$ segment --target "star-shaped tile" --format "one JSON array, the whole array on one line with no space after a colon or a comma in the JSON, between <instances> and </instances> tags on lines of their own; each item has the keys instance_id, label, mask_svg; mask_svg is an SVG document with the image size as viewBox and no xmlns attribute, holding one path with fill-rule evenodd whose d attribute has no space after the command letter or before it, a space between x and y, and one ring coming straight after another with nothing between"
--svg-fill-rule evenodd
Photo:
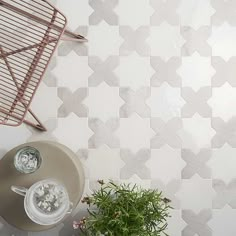
<instances>
[{"instance_id":1,"label":"star-shaped tile","mask_svg":"<svg viewBox=\"0 0 236 236\"><path fill-rule=\"evenodd\" d=\"M227 144L225 144L222 148L218 149L213 149L212 153L212 157L208 162L208 166L211 168L212 172L212 178L215 179L220 179L228 183L234 178L236 178L235 165L236 167L236 149L231 147Z\"/></svg>"},{"instance_id":2,"label":"star-shaped tile","mask_svg":"<svg viewBox=\"0 0 236 236\"><path fill-rule=\"evenodd\" d=\"M167 121L174 117L180 117L181 111L181 107L183 106L184 102L183 98L181 96L181 92L180 88L174 88L167 84L168 83L164 83L159 87L152 87L151 90L151 94L150 98L147 99L147 103L151 108L151 116L154 117L160 117L163 121Z\"/></svg>"},{"instance_id":3,"label":"star-shaped tile","mask_svg":"<svg viewBox=\"0 0 236 236\"><path fill-rule=\"evenodd\" d=\"M167 60L172 57L175 56L180 56L181 54L181 48L184 43L183 37L181 36L179 27L175 26L171 26L165 22L159 26L155 26L151 27L150 32L150 36L148 40L147 41L149 44L151 48L151 55L154 56L159 56L163 59Z\"/></svg>"},{"instance_id":4,"label":"star-shaped tile","mask_svg":"<svg viewBox=\"0 0 236 236\"><path fill-rule=\"evenodd\" d=\"M89 173L89 178L92 179L101 179L105 180L114 179L119 179L120 175L120 169L124 166L124 162L121 160L120 156L119 149L111 149L105 145L104 145L96 149L90 149L88 154L88 158L85 162L86 167L87 166Z\"/></svg>"},{"instance_id":5,"label":"star-shaped tile","mask_svg":"<svg viewBox=\"0 0 236 236\"><path fill-rule=\"evenodd\" d=\"M120 107L123 103L122 104L122 100L119 95L119 88L115 87L111 87L106 84L107 83L103 83L96 87L90 87L89 90L89 94L87 98L85 99L83 103L86 104L89 110L89 116L98 118L104 121L104 122L108 119L114 117L119 117L119 111Z\"/></svg>"},{"instance_id":6,"label":"star-shaped tile","mask_svg":"<svg viewBox=\"0 0 236 236\"><path fill-rule=\"evenodd\" d=\"M115 26L107 25L107 24L103 22L98 25L94 26L89 26L88 34L89 42L89 56L98 56L103 60L104 60L109 56L113 55L114 56L119 55L119 47L121 43L122 40L119 35L119 26Z\"/></svg>"},{"instance_id":7,"label":"star-shaped tile","mask_svg":"<svg viewBox=\"0 0 236 236\"><path fill-rule=\"evenodd\" d=\"M182 140L182 147L184 148L191 149L194 153L198 152L201 148L210 148L211 146L211 140L215 133L211 126L211 119L202 117L197 114L196 114L191 118L183 118L183 129L179 131L180 136Z\"/></svg>"},{"instance_id":8,"label":"star-shaped tile","mask_svg":"<svg viewBox=\"0 0 236 236\"><path fill-rule=\"evenodd\" d=\"M151 151L151 157L147 162L147 166L150 168L151 174L152 179L158 179L162 181L163 183L167 183L174 179L181 179L181 172L185 164L181 157L181 153L180 149L174 149L168 146L165 146L160 149L156 149ZM175 163L176 164L171 164L171 163Z\"/></svg>"},{"instance_id":9,"label":"star-shaped tile","mask_svg":"<svg viewBox=\"0 0 236 236\"><path fill-rule=\"evenodd\" d=\"M57 96L57 88L55 87L49 87L44 84L44 83L41 83L36 93L32 103L30 107L35 112L42 122L46 121L49 119L56 118L57 116L57 110L60 105L60 100Z\"/></svg>"},{"instance_id":10,"label":"star-shaped tile","mask_svg":"<svg viewBox=\"0 0 236 236\"><path fill-rule=\"evenodd\" d=\"M178 70L177 69L177 73L182 77L182 83L183 87L190 87L194 90L196 91L203 87L207 86L211 86L211 77L214 75L215 71L213 68L211 64L211 58L207 57L203 57L199 55L199 54L195 52L192 56L188 57L183 57L182 60L182 64Z\"/></svg>"},{"instance_id":11,"label":"star-shaped tile","mask_svg":"<svg viewBox=\"0 0 236 236\"><path fill-rule=\"evenodd\" d=\"M154 132L150 127L150 119L146 118L142 119L139 115L135 114L128 118L120 118L120 126L116 133L120 138L120 142L121 148L126 148L130 149L135 152L142 148L150 148L150 141L151 137L153 137L155 133Z\"/></svg>"},{"instance_id":12,"label":"star-shaped tile","mask_svg":"<svg viewBox=\"0 0 236 236\"><path fill-rule=\"evenodd\" d=\"M89 21L89 15L93 12L87 1L68 0L66 1L62 0L58 0L57 3L57 7L67 16L68 20L68 26L73 30L74 30L80 25L88 25Z\"/></svg>"},{"instance_id":13,"label":"star-shaped tile","mask_svg":"<svg viewBox=\"0 0 236 236\"><path fill-rule=\"evenodd\" d=\"M88 57L80 57L73 51L72 51L65 57L57 57L57 66L53 69L52 73L57 77L58 85L58 86L63 87L69 87L72 92L81 87L87 87L88 85L88 78L89 76L92 72L91 68L88 65Z\"/></svg>"},{"instance_id":14,"label":"star-shaped tile","mask_svg":"<svg viewBox=\"0 0 236 236\"><path fill-rule=\"evenodd\" d=\"M150 64L150 62L149 58L145 57L141 57L135 54L125 57L120 57L120 64L118 68L116 70L117 74L120 76L120 86L125 87L130 87L133 89L137 89L144 86L149 86L150 84L150 78L153 72L153 70Z\"/></svg>"},{"instance_id":15,"label":"star-shaped tile","mask_svg":"<svg viewBox=\"0 0 236 236\"><path fill-rule=\"evenodd\" d=\"M80 148L88 148L88 141L89 137L93 134L91 130L90 130L88 126L88 122L87 118L80 118L75 115L75 114L71 113L67 118L58 118L58 126L53 133L58 140L63 144L69 147L74 151L76 151Z\"/></svg>"},{"instance_id":16,"label":"star-shaped tile","mask_svg":"<svg viewBox=\"0 0 236 236\"><path fill-rule=\"evenodd\" d=\"M177 10L178 15L179 13L181 25L187 26L191 26L192 28L197 29L201 26L204 25L210 25L211 23L211 17L215 12L211 5L211 0L181 0L181 4Z\"/></svg>"},{"instance_id":17,"label":"star-shaped tile","mask_svg":"<svg viewBox=\"0 0 236 236\"><path fill-rule=\"evenodd\" d=\"M234 236L236 233L236 227L235 220L234 220L236 217L236 211L227 206L223 209L219 210L213 210L213 213L212 218L209 223L210 228L211 226L212 231L212 235L217 236L227 235L228 236ZM224 224L221 223L224 222Z\"/></svg>"},{"instance_id":18,"label":"star-shaped tile","mask_svg":"<svg viewBox=\"0 0 236 236\"><path fill-rule=\"evenodd\" d=\"M202 179L202 178L198 176L194 176L192 179L188 180L182 180L182 182L181 187L179 191L176 195L180 199L181 203L181 208L184 209L190 209L194 211L195 212L199 212L199 210L206 208L211 208L212 204L212 199L214 192L212 188L212 183L211 179Z\"/></svg>"},{"instance_id":19,"label":"star-shaped tile","mask_svg":"<svg viewBox=\"0 0 236 236\"><path fill-rule=\"evenodd\" d=\"M231 26L227 23L225 23L220 26L213 26L212 28L212 32L211 36L208 40L208 41L212 48L212 56L220 56L226 60L229 60L230 57L235 56L236 56L236 49L235 45L236 37L236 27Z\"/></svg>"},{"instance_id":20,"label":"star-shaped tile","mask_svg":"<svg viewBox=\"0 0 236 236\"><path fill-rule=\"evenodd\" d=\"M136 27L142 25L149 25L150 20L150 16L152 15L154 11L151 7L147 2L146 0L119 0L119 3L115 11L118 13L119 17L119 24L122 25L128 25Z\"/></svg>"},{"instance_id":21,"label":"star-shaped tile","mask_svg":"<svg viewBox=\"0 0 236 236\"><path fill-rule=\"evenodd\" d=\"M235 87L231 87L228 83L225 83L224 85L220 87L212 88L212 96L209 100L208 102L212 108L213 117L219 117L223 119L225 121L227 121L234 116L236 116L236 109L235 105L236 101L236 89Z\"/></svg>"}]
</instances>

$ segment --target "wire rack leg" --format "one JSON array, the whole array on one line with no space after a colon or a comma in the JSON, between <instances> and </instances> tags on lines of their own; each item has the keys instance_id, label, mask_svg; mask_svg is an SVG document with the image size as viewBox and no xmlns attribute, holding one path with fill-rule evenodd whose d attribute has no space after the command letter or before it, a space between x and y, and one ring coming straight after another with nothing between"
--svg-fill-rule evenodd
<instances>
[{"instance_id":1,"label":"wire rack leg","mask_svg":"<svg viewBox=\"0 0 236 236\"><path fill-rule=\"evenodd\" d=\"M42 123L33 112L30 108L28 111L37 123L34 123L30 121L26 120L23 121L24 123L33 127L41 131L47 131L46 127L42 124Z\"/></svg>"}]
</instances>

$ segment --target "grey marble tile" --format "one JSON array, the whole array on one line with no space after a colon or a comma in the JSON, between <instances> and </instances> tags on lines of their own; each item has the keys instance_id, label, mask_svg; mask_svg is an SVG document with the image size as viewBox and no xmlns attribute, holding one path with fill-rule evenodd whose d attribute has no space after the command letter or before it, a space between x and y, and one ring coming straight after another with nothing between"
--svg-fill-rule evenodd
<instances>
[{"instance_id":1,"label":"grey marble tile","mask_svg":"<svg viewBox=\"0 0 236 236\"><path fill-rule=\"evenodd\" d=\"M150 63L152 67L155 71L151 78L151 86L159 87L160 86L165 82L167 82L170 86L175 87L181 87L181 83L182 84L180 76L176 73L176 71L181 65L181 58L177 57L172 57L168 60L166 61L162 59L159 57L152 56L150 59Z\"/></svg>"},{"instance_id":2,"label":"grey marble tile","mask_svg":"<svg viewBox=\"0 0 236 236\"><path fill-rule=\"evenodd\" d=\"M119 27L119 31L120 35L124 40L124 41L121 45L119 51L120 56L126 56L134 52L135 52L141 56L149 56L150 54L150 47L146 41L150 34L150 30L148 26L141 26L135 30L133 29L129 26L123 26L123 25Z\"/></svg>"},{"instance_id":3,"label":"grey marble tile","mask_svg":"<svg viewBox=\"0 0 236 236\"><path fill-rule=\"evenodd\" d=\"M183 229L182 234L182 236L196 236L194 235L203 236L212 236L212 231L208 225L208 220L209 222L212 217L212 213L210 209L206 209L202 210L197 214L190 210L183 210L182 212L182 216L183 220L187 223L187 226Z\"/></svg>"},{"instance_id":4,"label":"grey marble tile","mask_svg":"<svg viewBox=\"0 0 236 236\"><path fill-rule=\"evenodd\" d=\"M120 173L121 180L122 179L128 179L132 177L135 174L141 178L142 179L150 179L150 171L146 165L145 165L148 160L149 158L150 160L150 150L148 149L143 149L139 151L136 153L134 153L127 149L121 149L120 153L121 157L121 159L125 162L125 166L121 168Z\"/></svg>"},{"instance_id":5,"label":"grey marble tile","mask_svg":"<svg viewBox=\"0 0 236 236\"><path fill-rule=\"evenodd\" d=\"M236 17L235 13L236 9L236 2L233 0L226 0L228 1L222 0L212 0L211 3L212 6L215 10L215 12L211 19L213 25L219 25L225 22L227 22L232 25L235 26L236 26Z\"/></svg>"},{"instance_id":6,"label":"grey marble tile","mask_svg":"<svg viewBox=\"0 0 236 236\"><path fill-rule=\"evenodd\" d=\"M102 145L105 144L111 148L119 148L120 143L118 138L114 135L114 133L117 129L119 126L119 120L114 118L110 119L106 122L105 123L100 120L96 118L90 118L89 121L89 127L94 133L90 139L88 140L88 144L89 148L97 148Z\"/></svg>"},{"instance_id":7,"label":"grey marble tile","mask_svg":"<svg viewBox=\"0 0 236 236\"><path fill-rule=\"evenodd\" d=\"M103 60L96 56L90 56L88 60L89 67L93 70L93 72L90 77L89 75L88 82L89 86L92 87L98 86L100 84L104 81L105 82L110 86L115 87L119 86L119 80L118 76L114 73L114 70L118 67L119 63L119 57L117 56L110 56L104 60Z\"/></svg>"},{"instance_id":8,"label":"grey marble tile","mask_svg":"<svg viewBox=\"0 0 236 236\"><path fill-rule=\"evenodd\" d=\"M207 57L212 55L212 51L211 47L208 43L207 41L211 34L211 27L207 26L203 26L199 28L196 30L188 26L185 26L181 28L181 34L186 41L183 45L181 51L182 56L191 56L194 52L198 52L201 56L205 56Z\"/></svg>"},{"instance_id":9,"label":"grey marble tile","mask_svg":"<svg viewBox=\"0 0 236 236\"><path fill-rule=\"evenodd\" d=\"M213 148L218 148L222 147L225 143L228 143L231 147L235 148L236 146L236 117L234 117L227 122L223 121L221 118L217 117L218 118L212 118L212 127L216 132L216 133L212 139L211 142Z\"/></svg>"},{"instance_id":10,"label":"grey marble tile","mask_svg":"<svg viewBox=\"0 0 236 236\"><path fill-rule=\"evenodd\" d=\"M187 87L183 87L181 91L181 94L183 98L186 102L182 108L181 111L181 116L185 118L191 117L196 113L197 113L203 117L211 117L212 113L211 107L209 106L207 102L211 97L212 93L211 91L211 87L204 87L200 88L196 93L192 88Z\"/></svg>"},{"instance_id":11,"label":"grey marble tile","mask_svg":"<svg viewBox=\"0 0 236 236\"><path fill-rule=\"evenodd\" d=\"M61 87L59 88L58 89L58 96L61 100L63 102L61 106L58 109L58 117L66 117L71 113L73 112L75 114L79 117L87 117L88 115L88 111L87 107L83 104L83 100L87 97L88 93L87 88L78 88L76 91L72 92L67 88L65 87Z\"/></svg>"},{"instance_id":12,"label":"grey marble tile","mask_svg":"<svg viewBox=\"0 0 236 236\"><path fill-rule=\"evenodd\" d=\"M89 4L94 11L93 12L89 17L89 24L92 25L96 25L103 21L110 25L118 25L119 21L119 17L118 16L114 10L118 3L118 0L89 0Z\"/></svg>"},{"instance_id":13,"label":"grey marble tile","mask_svg":"<svg viewBox=\"0 0 236 236\"><path fill-rule=\"evenodd\" d=\"M182 158L186 163L186 165L182 171L182 173L181 174L183 179L189 179L193 177L196 174L205 179L207 179L211 178L211 170L206 164L209 159L210 159L212 154L210 149L202 149L196 154L191 151L192 150L187 149L183 149L181 153Z\"/></svg>"},{"instance_id":14,"label":"grey marble tile","mask_svg":"<svg viewBox=\"0 0 236 236\"><path fill-rule=\"evenodd\" d=\"M88 54L88 43L79 43L75 41L70 41L66 40L66 41L61 42L58 48L58 55L61 56L66 56L73 51L79 56L87 56ZM88 32L88 26L79 26L73 33L79 34L87 38ZM70 30L69 27L68 30Z\"/></svg>"},{"instance_id":15,"label":"grey marble tile","mask_svg":"<svg viewBox=\"0 0 236 236\"><path fill-rule=\"evenodd\" d=\"M236 209L236 197L235 199L236 193L236 179L232 179L228 184L223 181L224 180L214 179L212 184L214 191L215 189L216 194L212 202L212 207L215 209L219 209L223 208L227 205L228 205L234 209Z\"/></svg>"},{"instance_id":16,"label":"grey marble tile","mask_svg":"<svg viewBox=\"0 0 236 236\"><path fill-rule=\"evenodd\" d=\"M236 57L232 57L227 61L220 57L212 57L212 65L214 68L216 72L214 76L212 78L212 86L215 87L219 87L223 85L227 82L231 85L231 86L236 87L236 83L234 74L236 65Z\"/></svg>"},{"instance_id":17,"label":"grey marble tile","mask_svg":"<svg viewBox=\"0 0 236 236\"><path fill-rule=\"evenodd\" d=\"M179 118L174 118L166 122L166 123L159 118L152 118L151 121L151 127L156 133L156 134L151 140L151 148L160 148L164 145L167 144L171 147L176 148L181 148L181 140L177 132L182 128L182 120Z\"/></svg>"},{"instance_id":18,"label":"grey marble tile","mask_svg":"<svg viewBox=\"0 0 236 236\"><path fill-rule=\"evenodd\" d=\"M125 102L125 103L122 107L121 105L120 111L119 113L121 118L125 118L130 116L132 113L136 112L139 116L144 117L150 117L151 113L151 109L150 108L146 103L147 98L149 98L151 94L150 88L148 87L143 87L136 91L130 90L132 89L125 87L127 88L122 87L124 88L120 88L119 92L120 96Z\"/></svg>"},{"instance_id":19,"label":"grey marble tile","mask_svg":"<svg viewBox=\"0 0 236 236\"><path fill-rule=\"evenodd\" d=\"M178 25L179 23L179 17L176 11L180 3L180 0L165 0L167 1L161 0L150 0L150 5L155 11L151 17L150 20L150 24L153 25L159 25L163 22L167 22L172 25Z\"/></svg>"}]
</instances>

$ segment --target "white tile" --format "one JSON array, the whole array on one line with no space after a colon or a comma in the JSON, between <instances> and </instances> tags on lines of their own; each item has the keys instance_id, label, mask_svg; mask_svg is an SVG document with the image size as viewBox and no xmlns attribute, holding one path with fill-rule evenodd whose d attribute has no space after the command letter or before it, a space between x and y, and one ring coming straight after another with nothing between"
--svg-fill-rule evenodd
<instances>
[{"instance_id":1,"label":"white tile","mask_svg":"<svg viewBox=\"0 0 236 236\"><path fill-rule=\"evenodd\" d=\"M225 144L222 148L218 149L213 149L212 153L212 157L208 162L208 166L211 168L212 172L212 178L215 179L219 179L224 181L228 184L232 179L236 178L236 173L235 169L236 165L236 149L231 147L227 144Z\"/></svg>"},{"instance_id":2,"label":"white tile","mask_svg":"<svg viewBox=\"0 0 236 236\"><path fill-rule=\"evenodd\" d=\"M211 77L214 75L215 71L211 65L211 58L207 57L204 57L200 56L196 51L192 56L188 57L183 57L182 60L182 64L178 70L177 69L177 73L181 76L182 80L182 86L185 87L190 87L194 90L196 91L205 86L211 86Z\"/></svg>"},{"instance_id":3,"label":"white tile","mask_svg":"<svg viewBox=\"0 0 236 236\"><path fill-rule=\"evenodd\" d=\"M196 114L191 118L183 118L183 128L179 133L180 136L182 140L182 147L185 148L191 149L192 151L196 153L202 148L211 148L211 140L215 133L211 126L211 119L207 118L203 118L197 114Z\"/></svg>"},{"instance_id":4,"label":"white tile","mask_svg":"<svg viewBox=\"0 0 236 236\"><path fill-rule=\"evenodd\" d=\"M153 13L154 11L151 7L147 2L146 0L119 0L119 3L115 11L118 13L119 17L119 24L122 25L140 26L141 25L149 25L150 21L150 17Z\"/></svg>"},{"instance_id":5,"label":"white tile","mask_svg":"<svg viewBox=\"0 0 236 236\"><path fill-rule=\"evenodd\" d=\"M181 113L181 109L185 102L181 96L181 92L180 88L174 88L170 86L166 83L164 83L159 87L151 88L151 94L150 98L147 99L147 104L150 106L151 110L151 116L154 117L160 117L162 120L167 121L174 117L180 117Z\"/></svg>"},{"instance_id":6,"label":"white tile","mask_svg":"<svg viewBox=\"0 0 236 236\"><path fill-rule=\"evenodd\" d=\"M160 56L162 59L167 60L173 56L180 56L181 51L181 47L184 43L184 39L182 37L180 33L180 28L177 26L172 26L166 23L163 23L159 26L155 26L151 27L150 32L150 36L148 40L147 41L149 44L151 48L151 55L154 56Z\"/></svg>"},{"instance_id":7,"label":"white tile","mask_svg":"<svg viewBox=\"0 0 236 236\"><path fill-rule=\"evenodd\" d=\"M211 36L208 41L212 48L212 56L220 56L224 58L226 60L233 56L236 56L236 49L235 45L236 37L236 27L231 26L227 23L225 23L220 26L217 27L215 26L212 27L212 32Z\"/></svg>"},{"instance_id":8,"label":"white tile","mask_svg":"<svg viewBox=\"0 0 236 236\"><path fill-rule=\"evenodd\" d=\"M233 210L228 207L223 208L225 209L219 210L213 210L213 214L212 218L209 223L210 228L211 227L213 235L216 236L228 235L226 236L235 236L236 234L236 226L235 222L236 214L236 210Z\"/></svg>"},{"instance_id":9,"label":"white tile","mask_svg":"<svg viewBox=\"0 0 236 236\"><path fill-rule=\"evenodd\" d=\"M174 149L166 145L162 148L153 150L151 152L151 158L147 161L147 165L149 168L151 172L151 178L154 179L158 179L162 181L162 182L166 184L172 180L175 179L181 179L181 172L185 164L181 157L181 153L180 149Z\"/></svg>"},{"instance_id":10,"label":"white tile","mask_svg":"<svg viewBox=\"0 0 236 236\"><path fill-rule=\"evenodd\" d=\"M90 67L88 65L88 57L79 57L76 53L72 51L70 54L65 57L57 57L57 65L52 71L52 73L56 76L58 84L59 85L57 86L70 88L72 92L81 87L85 87L88 86L88 79L89 75L91 75L92 71Z\"/></svg>"},{"instance_id":11,"label":"white tile","mask_svg":"<svg viewBox=\"0 0 236 236\"><path fill-rule=\"evenodd\" d=\"M53 133L58 139L61 143L67 146L73 150L74 151L76 151L82 148L88 148L88 140L91 136L93 133L88 127L88 122L87 118L80 118L76 116L76 115L72 113L66 118L58 118L58 126L56 130Z\"/></svg>"},{"instance_id":12,"label":"white tile","mask_svg":"<svg viewBox=\"0 0 236 236\"><path fill-rule=\"evenodd\" d=\"M85 99L83 103L86 104L89 110L89 116L98 118L105 122L106 121L110 118L117 117L119 116L119 109L122 104L123 104L122 100L119 95L119 88L115 87L111 87L106 84L107 83L102 83L102 84L95 88L89 88L89 94L87 98Z\"/></svg>"},{"instance_id":13,"label":"white tile","mask_svg":"<svg viewBox=\"0 0 236 236\"><path fill-rule=\"evenodd\" d=\"M88 158L85 162L86 167L87 166L89 173L89 178L92 179L98 180L99 179L107 180L112 179L119 179L120 175L120 169L124 166L124 162L120 159L120 156L119 149L111 149L109 148L105 145L104 145L97 149L93 149L89 150L89 153Z\"/></svg>"},{"instance_id":14,"label":"white tile","mask_svg":"<svg viewBox=\"0 0 236 236\"><path fill-rule=\"evenodd\" d=\"M181 209L187 209L192 210L196 213L197 213L202 209L207 209L212 207L212 199L214 192L212 188L212 180L208 179L203 179L198 176L194 176L192 179L184 180L182 180L182 182L181 187L179 191L176 195L180 200L181 202Z\"/></svg>"},{"instance_id":15,"label":"white tile","mask_svg":"<svg viewBox=\"0 0 236 236\"><path fill-rule=\"evenodd\" d=\"M212 8L211 4L211 0L181 0L181 4L177 10L178 15L179 14L181 21L181 25L194 27L192 28L197 29L201 26L204 25L210 25L211 23L211 17L214 13L216 11Z\"/></svg>"},{"instance_id":16,"label":"white tile","mask_svg":"<svg viewBox=\"0 0 236 236\"><path fill-rule=\"evenodd\" d=\"M166 232L171 236L182 236L181 232L187 224L183 221L182 217L181 210L170 210L170 214L171 216L168 220L168 227Z\"/></svg>"},{"instance_id":17,"label":"white tile","mask_svg":"<svg viewBox=\"0 0 236 236\"><path fill-rule=\"evenodd\" d=\"M120 126L116 133L119 138L120 138L120 142L121 148L128 148L135 152L143 148L150 148L150 140L155 134L155 133L150 127L150 119L146 118L142 118L136 114L133 114L131 117L127 118L120 118Z\"/></svg>"},{"instance_id":18,"label":"white tile","mask_svg":"<svg viewBox=\"0 0 236 236\"><path fill-rule=\"evenodd\" d=\"M150 78L154 71L151 66L150 63L150 59L146 57L141 57L136 54L133 54L133 55L125 57L120 57L120 64L118 68L116 70L117 73L120 77L120 86L123 87L130 87L135 90L141 87L146 86L150 86Z\"/></svg>"},{"instance_id":19,"label":"white tile","mask_svg":"<svg viewBox=\"0 0 236 236\"><path fill-rule=\"evenodd\" d=\"M73 30L74 30L80 25L88 25L89 17L89 16L93 11L91 7L89 6L88 1L82 0L83 1L73 0L65 0L67 1L61 0L57 0L57 6L67 18L68 23L68 27Z\"/></svg>"},{"instance_id":20,"label":"white tile","mask_svg":"<svg viewBox=\"0 0 236 236\"><path fill-rule=\"evenodd\" d=\"M88 33L89 45L89 55L92 56L97 56L105 60L108 56L113 55L119 55L119 47L122 41L122 40L119 35L119 27L117 26L110 26L103 22L99 25L97 26L90 26L89 29Z\"/></svg>"},{"instance_id":21,"label":"white tile","mask_svg":"<svg viewBox=\"0 0 236 236\"><path fill-rule=\"evenodd\" d=\"M47 86L43 83L41 83L34 98L32 103L30 107L31 107L32 111L35 112L42 122L47 121L48 119L57 117L57 111L61 103L60 99L57 96L57 88L55 87L49 87Z\"/></svg>"},{"instance_id":22,"label":"white tile","mask_svg":"<svg viewBox=\"0 0 236 236\"><path fill-rule=\"evenodd\" d=\"M222 118L226 122L236 115L236 105L235 107L236 101L236 89L235 87L231 87L228 83L225 83L224 85L220 87L212 88L212 96L208 101L208 103L212 108L213 117L218 117Z\"/></svg>"}]
</instances>

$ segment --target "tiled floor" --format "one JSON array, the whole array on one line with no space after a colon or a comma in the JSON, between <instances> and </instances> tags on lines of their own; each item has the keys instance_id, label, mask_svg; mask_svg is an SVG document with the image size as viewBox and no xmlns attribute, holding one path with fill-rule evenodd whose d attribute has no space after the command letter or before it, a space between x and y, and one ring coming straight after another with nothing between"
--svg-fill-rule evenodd
<instances>
[{"instance_id":1,"label":"tiled floor","mask_svg":"<svg viewBox=\"0 0 236 236\"><path fill-rule=\"evenodd\" d=\"M48 133L40 133L23 125L17 128L0 127L0 151L1 155L14 146L27 141L42 139L56 140L68 146L77 153L85 165L86 175L86 193L94 188L96 179L120 179L126 182L136 182L146 187L159 188L172 200L173 209L168 232L172 236L236 236L236 230L236 59L236 0L231 0L57 0L56 4L68 16L69 28L86 36L90 41L86 44L66 42L61 43L33 103L32 107L39 115L48 129ZM65 222L47 233L26 233L17 231L6 224L0 226L0 236L71 236L77 234L72 228L72 217ZM73 219L79 219L77 214Z\"/></svg>"}]
</instances>

